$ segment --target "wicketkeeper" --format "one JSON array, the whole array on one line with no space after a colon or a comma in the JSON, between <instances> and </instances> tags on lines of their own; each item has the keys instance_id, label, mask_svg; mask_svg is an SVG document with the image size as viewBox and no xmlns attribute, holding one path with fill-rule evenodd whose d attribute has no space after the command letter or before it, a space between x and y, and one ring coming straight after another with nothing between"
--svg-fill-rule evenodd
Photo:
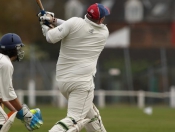
<instances>
[{"instance_id":1,"label":"wicketkeeper","mask_svg":"<svg viewBox=\"0 0 175 132\"><path fill-rule=\"evenodd\" d=\"M0 41L0 102L4 104L12 113L8 116L5 112L1 106L0 107L0 132L8 132L15 117L15 116L23 122L28 130L31 131L36 130L34 129L39 129L40 127L43 123L41 114L39 108L34 109L30 110L27 106L28 105L21 105L21 104L18 99L12 84L12 77L14 69L12 63L12 61L19 61L23 59L24 55L24 51L22 51L22 47L24 46L21 39L17 34L13 33L8 33L4 35L3 35Z\"/></svg>"},{"instance_id":2,"label":"wicketkeeper","mask_svg":"<svg viewBox=\"0 0 175 132\"><path fill-rule=\"evenodd\" d=\"M95 3L88 8L84 19L77 17L73 17L65 21L54 17L54 13L50 12L46 12L43 16L41 12L37 15L39 16L43 34L46 38L47 42L52 43L56 43L61 40L61 47L56 67L56 81L57 79L59 89L64 96L68 101L68 105L67 116L63 119L57 122L48 132L79 132L85 126L86 132L106 132L100 114L98 110L93 103L94 93L94 85L93 78L96 72L96 67L98 58L106 43L109 33L107 27L103 23L105 16L109 15L110 13L109 9L98 3ZM46 21L50 23L54 27L47 26Z\"/></svg>"}]
</instances>

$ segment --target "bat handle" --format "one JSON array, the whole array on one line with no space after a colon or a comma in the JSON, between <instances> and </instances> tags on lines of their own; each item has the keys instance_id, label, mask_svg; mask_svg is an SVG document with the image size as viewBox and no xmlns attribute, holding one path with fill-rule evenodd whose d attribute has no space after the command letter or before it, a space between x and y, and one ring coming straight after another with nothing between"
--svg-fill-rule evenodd
<instances>
[{"instance_id":1,"label":"bat handle","mask_svg":"<svg viewBox=\"0 0 175 132\"><path fill-rule=\"evenodd\" d=\"M41 10L41 15L42 17L45 13L46 14L45 10Z\"/></svg>"},{"instance_id":2,"label":"bat handle","mask_svg":"<svg viewBox=\"0 0 175 132\"><path fill-rule=\"evenodd\" d=\"M47 23L45 23L48 27L53 28L55 27L47 21L45 22Z\"/></svg>"},{"instance_id":3,"label":"bat handle","mask_svg":"<svg viewBox=\"0 0 175 132\"><path fill-rule=\"evenodd\" d=\"M55 27L49 23L49 22L45 20L45 25L46 25L51 28ZM45 13L46 14L45 10L41 10L41 15L42 17Z\"/></svg>"},{"instance_id":4,"label":"bat handle","mask_svg":"<svg viewBox=\"0 0 175 132\"><path fill-rule=\"evenodd\" d=\"M52 28L53 28L55 27L51 24L46 20L45 20L44 24L49 27Z\"/></svg>"}]
</instances>

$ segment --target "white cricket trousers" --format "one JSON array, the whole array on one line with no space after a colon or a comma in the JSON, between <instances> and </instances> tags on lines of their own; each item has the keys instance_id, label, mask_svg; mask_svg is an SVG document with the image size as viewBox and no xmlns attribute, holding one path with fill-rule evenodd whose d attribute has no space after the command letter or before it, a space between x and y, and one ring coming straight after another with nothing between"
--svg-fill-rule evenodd
<instances>
[{"instance_id":1,"label":"white cricket trousers","mask_svg":"<svg viewBox=\"0 0 175 132\"><path fill-rule=\"evenodd\" d=\"M94 109L93 108L95 107L93 103L94 95L94 85L93 78L91 81L83 82L62 82L58 81L58 86L60 91L68 101L68 104L67 117L72 117L76 122L82 119L86 118L90 118L90 119L94 118L94 117L96 113ZM86 130L89 132L94 132L100 129L103 125L99 123L96 124L94 121L95 124L85 126ZM104 131L101 132L106 132L105 127L104 129L103 127ZM100 121L101 123L103 122L101 121Z\"/></svg>"},{"instance_id":2,"label":"white cricket trousers","mask_svg":"<svg viewBox=\"0 0 175 132\"><path fill-rule=\"evenodd\" d=\"M67 117L71 117L78 121L85 118L88 112L93 104L94 92L94 84L92 79L91 81L83 82L58 82L58 86L60 91L63 95L68 101L68 106Z\"/></svg>"}]
</instances>

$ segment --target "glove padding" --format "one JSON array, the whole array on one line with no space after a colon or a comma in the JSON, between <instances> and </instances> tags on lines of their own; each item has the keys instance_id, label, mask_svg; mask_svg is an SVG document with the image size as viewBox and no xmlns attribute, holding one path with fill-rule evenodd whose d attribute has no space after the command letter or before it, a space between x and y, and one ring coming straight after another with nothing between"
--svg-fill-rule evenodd
<instances>
[{"instance_id":1,"label":"glove padding","mask_svg":"<svg viewBox=\"0 0 175 132\"><path fill-rule=\"evenodd\" d=\"M49 11L43 12L46 14L43 14L42 10L38 15L40 23L42 30L43 35L46 36L46 34L48 31L50 29L55 27L54 24L55 26L54 22L55 23L54 13L52 12L47 12Z\"/></svg>"},{"instance_id":2,"label":"glove padding","mask_svg":"<svg viewBox=\"0 0 175 132\"><path fill-rule=\"evenodd\" d=\"M19 111L18 112L16 117L22 121L25 125L28 130L31 131L36 130L34 129L39 129L40 127L43 123L42 117L40 112L39 108L30 110L29 109L27 106L27 105L24 104L21 110Z\"/></svg>"},{"instance_id":3,"label":"glove padding","mask_svg":"<svg viewBox=\"0 0 175 132\"><path fill-rule=\"evenodd\" d=\"M49 31L50 27L47 27L49 26L42 24L44 25L41 25L43 35L46 36L46 33Z\"/></svg>"},{"instance_id":4,"label":"glove padding","mask_svg":"<svg viewBox=\"0 0 175 132\"><path fill-rule=\"evenodd\" d=\"M50 24L55 25L55 21L54 14L53 12L49 12L47 10L43 16L43 12L38 13L38 15L40 23L41 24L49 25Z\"/></svg>"},{"instance_id":5,"label":"glove padding","mask_svg":"<svg viewBox=\"0 0 175 132\"><path fill-rule=\"evenodd\" d=\"M54 17L54 13L53 12L45 11L44 13L46 14L50 14L53 18ZM44 15L42 11L37 14L39 18L43 16L44 16Z\"/></svg>"},{"instance_id":6,"label":"glove padding","mask_svg":"<svg viewBox=\"0 0 175 132\"><path fill-rule=\"evenodd\" d=\"M36 109L31 109L30 112L40 120L36 122L39 122L39 128L42 124L43 126L43 122L41 113L39 108L34 108ZM28 123L25 123L25 127L30 131L35 130L32 128L31 127ZM37 127L35 128L39 129L37 128L38 124L33 124L34 128Z\"/></svg>"}]
</instances>

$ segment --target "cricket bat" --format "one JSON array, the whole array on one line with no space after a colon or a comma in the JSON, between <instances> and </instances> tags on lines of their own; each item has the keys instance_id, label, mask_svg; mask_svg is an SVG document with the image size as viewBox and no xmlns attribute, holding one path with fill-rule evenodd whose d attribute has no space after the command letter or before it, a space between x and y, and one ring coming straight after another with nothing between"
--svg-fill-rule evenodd
<instances>
[{"instance_id":1,"label":"cricket bat","mask_svg":"<svg viewBox=\"0 0 175 132\"><path fill-rule=\"evenodd\" d=\"M41 11L41 16L42 16L47 13L45 11L42 3L41 0L36 0L36 2ZM50 28L54 28L54 26L47 21L45 21L45 25L49 26Z\"/></svg>"},{"instance_id":2,"label":"cricket bat","mask_svg":"<svg viewBox=\"0 0 175 132\"><path fill-rule=\"evenodd\" d=\"M5 125L4 123L1 129L0 132L8 132L12 125L16 117L17 112L13 112L6 122L5 121Z\"/></svg>"}]
</instances>

